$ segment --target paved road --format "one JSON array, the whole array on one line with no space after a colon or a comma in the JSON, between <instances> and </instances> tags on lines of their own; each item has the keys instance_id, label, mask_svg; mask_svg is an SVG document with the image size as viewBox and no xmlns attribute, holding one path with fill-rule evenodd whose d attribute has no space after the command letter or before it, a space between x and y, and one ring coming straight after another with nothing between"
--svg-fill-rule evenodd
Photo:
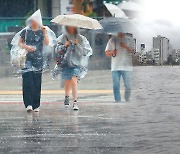
<instances>
[{"instance_id":1,"label":"paved road","mask_svg":"<svg viewBox=\"0 0 180 154\"><path fill-rule=\"evenodd\" d=\"M80 104L79 102L80 110L77 112L73 112L72 107L65 109L63 105L63 94L59 86L59 81L54 81L49 85L50 80L45 80L46 86L43 85L43 90L49 90L43 94L41 111L39 114L35 113L27 114L24 110L22 103L22 99L21 95L17 95L11 94L9 90L20 93L20 79L15 86L10 82L18 79L7 78L0 80L2 84L0 87L1 90L7 90L5 94L0 94L0 153L40 153L85 154L89 154L93 153L104 154L154 154L179 154L180 148L180 121L180 106L179 102L180 98L179 86L180 80L180 67L136 67L134 71L133 81L133 90L131 102L118 104L113 102L110 79L111 81L111 76L108 71L104 71L98 74L98 72L90 72L90 75L81 83ZM48 89L53 84L55 88ZM54 95L47 93L54 92ZM99 80L95 79L97 75ZM101 89L101 92L96 91Z\"/></svg>"}]
</instances>

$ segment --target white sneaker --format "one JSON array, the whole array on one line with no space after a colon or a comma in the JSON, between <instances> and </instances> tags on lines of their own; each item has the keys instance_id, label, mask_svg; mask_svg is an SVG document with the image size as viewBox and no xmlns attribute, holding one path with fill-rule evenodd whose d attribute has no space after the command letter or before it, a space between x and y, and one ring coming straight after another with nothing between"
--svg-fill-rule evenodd
<instances>
[{"instance_id":1,"label":"white sneaker","mask_svg":"<svg viewBox=\"0 0 180 154\"><path fill-rule=\"evenodd\" d=\"M33 109L31 105L28 105L26 109L28 111L26 112L31 112Z\"/></svg>"},{"instance_id":2,"label":"white sneaker","mask_svg":"<svg viewBox=\"0 0 180 154\"><path fill-rule=\"evenodd\" d=\"M79 103L75 102L73 104L73 110L79 110L78 104Z\"/></svg>"},{"instance_id":3,"label":"white sneaker","mask_svg":"<svg viewBox=\"0 0 180 154\"><path fill-rule=\"evenodd\" d=\"M40 110L41 109L38 108L34 109L34 112L39 112Z\"/></svg>"}]
</instances>

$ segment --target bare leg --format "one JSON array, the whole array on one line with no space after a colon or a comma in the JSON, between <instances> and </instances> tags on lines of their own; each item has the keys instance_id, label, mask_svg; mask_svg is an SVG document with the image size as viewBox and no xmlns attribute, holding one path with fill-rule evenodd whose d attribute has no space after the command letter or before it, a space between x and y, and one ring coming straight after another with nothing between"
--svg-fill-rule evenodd
<instances>
[{"instance_id":1,"label":"bare leg","mask_svg":"<svg viewBox=\"0 0 180 154\"><path fill-rule=\"evenodd\" d=\"M73 101L77 100L77 89L78 91L77 84L78 84L77 81L78 81L77 77L73 76L71 81L72 85L72 91Z\"/></svg>"},{"instance_id":2,"label":"bare leg","mask_svg":"<svg viewBox=\"0 0 180 154\"><path fill-rule=\"evenodd\" d=\"M64 84L65 96L69 96L70 91L71 87L71 80L65 80Z\"/></svg>"}]
</instances>

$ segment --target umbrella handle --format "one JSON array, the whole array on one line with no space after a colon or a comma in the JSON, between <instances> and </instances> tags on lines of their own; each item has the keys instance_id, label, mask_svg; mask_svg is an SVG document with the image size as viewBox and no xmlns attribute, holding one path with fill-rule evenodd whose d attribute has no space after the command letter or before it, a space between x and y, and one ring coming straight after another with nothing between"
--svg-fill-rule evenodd
<instances>
[{"instance_id":1,"label":"umbrella handle","mask_svg":"<svg viewBox=\"0 0 180 154\"><path fill-rule=\"evenodd\" d=\"M115 45L115 49L113 49L117 51L116 42L116 38L114 41ZM116 54L113 54L112 57L116 57Z\"/></svg>"},{"instance_id":2,"label":"umbrella handle","mask_svg":"<svg viewBox=\"0 0 180 154\"><path fill-rule=\"evenodd\" d=\"M116 57L116 54L113 54L112 57ZM115 50L116 50L116 49L115 48Z\"/></svg>"}]
</instances>

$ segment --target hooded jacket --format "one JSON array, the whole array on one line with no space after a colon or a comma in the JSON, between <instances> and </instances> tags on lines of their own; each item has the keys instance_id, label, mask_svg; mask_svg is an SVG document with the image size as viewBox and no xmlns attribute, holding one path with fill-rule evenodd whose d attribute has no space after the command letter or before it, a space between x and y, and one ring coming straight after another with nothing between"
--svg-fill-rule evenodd
<instances>
[{"instance_id":1,"label":"hooded jacket","mask_svg":"<svg viewBox=\"0 0 180 154\"><path fill-rule=\"evenodd\" d=\"M78 29L77 31L78 33L75 35L70 35L66 30L62 35L57 38L57 41L58 45L57 45L56 52L60 52L57 49L63 47L64 47L65 43L69 40L72 44L68 47L67 46L66 52L64 58L64 59L66 62L66 66L62 66L65 67L66 67L66 69L74 67L76 68L76 67L80 68L81 72L80 78L83 78L87 73L88 68L88 64L89 58L93 53L92 49L88 41L85 36L79 34L79 31ZM77 39L79 43L76 45L74 44L74 40ZM64 68L60 68L61 71ZM56 66L55 68L57 68Z\"/></svg>"}]
</instances>

